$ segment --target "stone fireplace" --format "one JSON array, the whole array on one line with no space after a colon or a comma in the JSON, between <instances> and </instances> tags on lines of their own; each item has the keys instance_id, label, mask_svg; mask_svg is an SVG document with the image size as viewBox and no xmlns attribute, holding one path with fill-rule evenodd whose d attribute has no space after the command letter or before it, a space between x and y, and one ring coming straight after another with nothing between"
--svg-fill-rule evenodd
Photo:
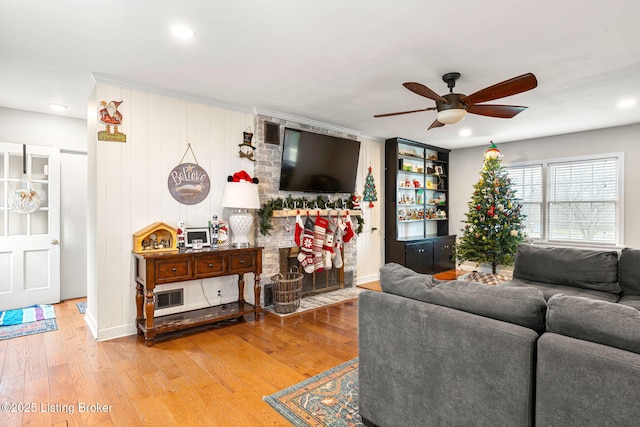
<instances>
[{"instance_id":1,"label":"stone fireplace","mask_svg":"<svg viewBox=\"0 0 640 427\"><path fill-rule=\"evenodd\" d=\"M256 155L255 175L259 180L259 191L261 203L280 198L285 199L290 195L295 198L315 199L318 195L316 194L279 191L279 183L282 153L282 138L284 127L288 127L347 138L356 139L353 135L289 121L285 119L256 114L255 119L254 144L257 148ZM294 240L295 216L290 217L273 217L271 221L273 229L264 237L256 226L255 244L263 247L263 264L261 280L264 290L261 295L262 305L270 305L270 289L271 277L278 273L286 273L295 262L298 248ZM350 242L345 244L343 250L344 267L340 269L334 269L311 275L304 272L303 287L303 296L316 294L333 290L355 286L356 280L357 254L356 236ZM280 130L280 139L278 144L265 142L265 121L277 125ZM329 194L330 199L348 198L350 194ZM306 211L300 211L304 220L306 215ZM316 210L309 210L311 216Z\"/></svg>"}]
</instances>

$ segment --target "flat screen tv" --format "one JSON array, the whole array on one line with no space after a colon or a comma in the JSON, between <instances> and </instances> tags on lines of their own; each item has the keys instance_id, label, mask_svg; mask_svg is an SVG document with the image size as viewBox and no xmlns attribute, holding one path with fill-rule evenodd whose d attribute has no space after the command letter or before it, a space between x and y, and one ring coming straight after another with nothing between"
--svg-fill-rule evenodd
<instances>
[{"instance_id":1,"label":"flat screen tv","mask_svg":"<svg viewBox=\"0 0 640 427\"><path fill-rule=\"evenodd\" d=\"M354 193L355 185L360 149L360 142L353 140L309 132L297 129L285 128L283 143L282 163L279 190L284 191L295 191L321 193Z\"/></svg>"}]
</instances>

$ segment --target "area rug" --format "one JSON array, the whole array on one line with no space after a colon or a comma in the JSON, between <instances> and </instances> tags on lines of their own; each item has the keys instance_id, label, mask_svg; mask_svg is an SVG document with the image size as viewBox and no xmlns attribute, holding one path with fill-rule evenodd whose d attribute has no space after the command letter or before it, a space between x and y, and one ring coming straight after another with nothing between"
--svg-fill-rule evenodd
<instances>
[{"instance_id":1,"label":"area rug","mask_svg":"<svg viewBox=\"0 0 640 427\"><path fill-rule=\"evenodd\" d=\"M0 312L0 326L6 326L23 324L42 320L55 318L55 308L51 305L34 305L29 307L18 309L14 309Z\"/></svg>"},{"instance_id":2,"label":"area rug","mask_svg":"<svg viewBox=\"0 0 640 427\"><path fill-rule=\"evenodd\" d=\"M478 272L474 271L463 275L458 278L459 280L474 281L483 283L489 285L496 285L506 281L510 280L512 278L504 275L482 272Z\"/></svg>"},{"instance_id":3,"label":"area rug","mask_svg":"<svg viewBox=\"0 0 640 427\"><path fill-rule=\"evenodd\" d=\"M80 313L81 314L85 314L86 312L86 302L80 302L76 303L78 310Z\"/></svg>"},{"instance_id":4,"label":"area rug","mask_svg":"<svg viewBox=\"0 0 640 427\"><path fill-rule=\"evenodd\" d=\"M58 329L57 323L55 319L46 319L44 320L36 321L22 324L7 326L0 326L0 340L4 340L23 336L45 332L54 331Z\"/></svg>"},{"instance_id":5,"label":"area rug","mask_svg":"<svg viewBox=\"0 0 640 427\"><path fill-rule=\"evenodd\" d=\"M272 395L262 398L296 427L305 427L309 426L318 427L324 426L333 427L353 427L364 426L358 411L358 359L356 358L278 392Z\"/></svg>"},{"instance_id":6,"label":"area rug","mask_svg":"<svg viewBox=\"0 0 640 427\"><path fill-rule=\"evenodd\" d=\"M300 306L295 312L282 314L276 312L273 305L265 307L264 310L272 314L282 317L289 316L335 304L357 298L359 294L363 289L356 287L351 287L308 297L301 298Z\"/></svg>"}]
</instances>

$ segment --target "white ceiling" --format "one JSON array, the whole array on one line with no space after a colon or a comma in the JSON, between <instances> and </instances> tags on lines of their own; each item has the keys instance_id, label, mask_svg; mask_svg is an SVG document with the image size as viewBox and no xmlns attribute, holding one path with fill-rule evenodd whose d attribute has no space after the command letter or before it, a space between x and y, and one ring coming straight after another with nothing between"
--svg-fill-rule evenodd
<instances>
[{"instance_id":1,"label":"white ceiling","mask_svg":"<svg viewBox=\"0 0 640 427\"><path fill-rule=\"evenodd\" d=\"M460 0L456 1L392 0L284 0L152 1L113 0L106 2L80 0L3 0L0 4L0 107L50 113L46 103L59 102L70 106L62 115L85 119L87 100L94 83L93 73L251 109L257 107L357 130L364 136L381 139L398 136L450 148L523 139L630 124L640 122L640 106L619 111L615 104L624 97L640 99L640 3L635 0L584 1L580 0ZM433 111L376 119L372 115L430 107L436 104L401 87L404 81L417 81L442 94L449 92L440 76L453 70L463 74L454 91L468 95L487 86L531 71L538 77L538 88L490 103L522 105L530 107L511 120L468 115L462 122L426 131L436 115ZM167 27L177 23L190 25L198 36L189 42L172 39ZM465 139L457 134L465 127L473 132Z\"/></svg>"}]
</instances>

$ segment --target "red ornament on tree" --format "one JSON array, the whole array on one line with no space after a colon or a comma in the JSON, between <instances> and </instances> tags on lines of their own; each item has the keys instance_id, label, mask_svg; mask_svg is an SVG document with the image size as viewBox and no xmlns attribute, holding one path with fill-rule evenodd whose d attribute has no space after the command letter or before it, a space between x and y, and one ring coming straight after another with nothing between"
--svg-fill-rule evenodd
<instances>
[{"instance_id":1,"label":"red ornament on tree","mask_svg":"<svg viewBox=\"0 0 640 427\"><path fill-rule=\"evenodd\" d=\"M488 215L490 216L494 216L495 210L495 206L492 205L487 212Z\"/></svg>"}]
</instances>

